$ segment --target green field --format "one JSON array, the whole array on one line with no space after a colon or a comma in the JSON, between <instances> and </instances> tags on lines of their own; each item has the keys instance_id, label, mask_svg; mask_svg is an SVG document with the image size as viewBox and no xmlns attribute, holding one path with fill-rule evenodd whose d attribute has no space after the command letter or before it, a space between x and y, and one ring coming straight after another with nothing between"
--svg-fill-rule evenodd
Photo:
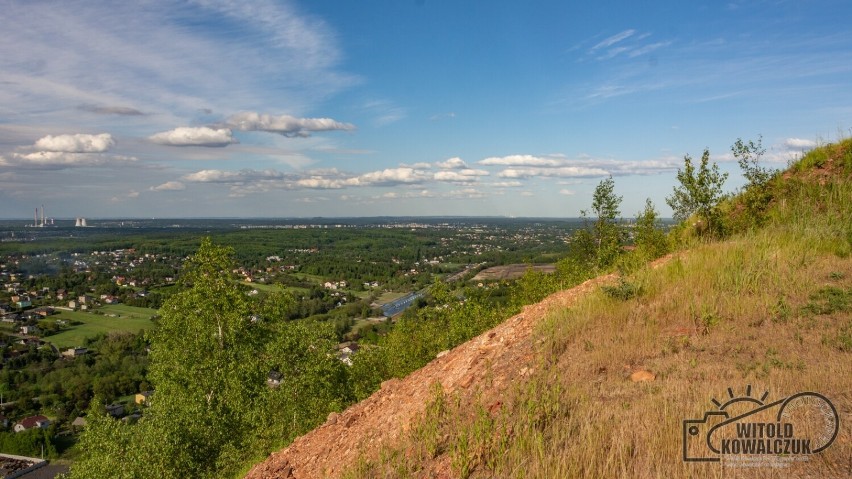
<instances>
[{"instance_id":1,"label":"green field","mask_svg":"<svg viewBox=\"0 0 852 479\"><path fill-rule=\"evenodd\" d=\"M54 335L43 338L47 342L51 343L61 350L70 347L82 346L85 339L99 334L120 331L135 332L153 327L153 322L149 319L156 314L156 310L122 305L108 305L97 309L104 315L87 312L78 312L62 311L50 319L66 319L83 323L69 328Z\"/></svg>"}]
</instances>

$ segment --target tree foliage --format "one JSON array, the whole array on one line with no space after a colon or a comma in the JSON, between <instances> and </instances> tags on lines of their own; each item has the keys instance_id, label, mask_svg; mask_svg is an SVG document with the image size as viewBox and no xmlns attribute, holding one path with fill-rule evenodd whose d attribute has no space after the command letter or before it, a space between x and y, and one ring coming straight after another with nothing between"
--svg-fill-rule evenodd
<instances>
[{"instance_id":1,"label":"tree foliage","mask_svg":"<svg viewBox=\"0 0 852 479\"><path fill-rule=\"evenodd\" d=\"M684 168L678 170L677 177L680 186L675 186L673 194L665 199L667 203L672 209L674 218L680 221L684 221L693 215L697 215L704 224L701 230L712 236L720 233L721 215L718 207L720 202L724 197L722 187L729 174L721 173L716 163L710 166L710 156L709 149L704 149L697 171L689 155L684 156Z\"/></svg>"},{"instance_id":2,"label":"tree foliage","mask_svg":"<svg viewBox=\"0 0 852 479\"><path fill-rule=\"evenodd\" d=\"M150 336L151 345L149 378L156 390L151 404L137 425L120 424L97 409L89 413L89 425L81 437L81 459L72 466L72 478L96 478L116 477L116 470L122 470L122 477L205 478L229 476L250 458L265 453L317 425L331 411L338 410L351 400L345 368L333 355L336 338L331 324L321 325L289 322L275 315L286 309L280 305L254 303L233 278L234 263L232 249L215 245L205 238L196 254L189 259L183 279L184 289L173 295L163 306L158 326ZM270 388L265 380L273 369L283 374L281 388Z\"/></svg>"},{"instance_id":3,"label":"tree foliage","mask_svg":"<svg viewBox=\"0 0 852 479\"><path fill-rule=\"evenodd\" d=\"M773 197L772 191L770 187L770 180L775 176L775 171L761 165L761 160L766 151L762 144L762 137L759 137L757 143L751 141L745 142L740 138L731 147L732 155L737 159L738 163L747 182L737 201L744 206L744 212L736 212L732 220L735 227L750 227L762 225L765 221L766 212Z\"/></svg>"},{"instance_id":4,"label":"tree foliage","mask_svg":"<svg viewBox=\"0 0 852 479\"><path fill-rule=\"evenodd\" d=\"M659 219L659 215L650 199L646 199L645 207L636 217L634 242L636 246L637 253L645 259L654 259L665 255L668 251L668 241Z\"/></svg>"},{"instance_id":5,"label":"tree foliage","mask_svg":"<svg viewBox=\"0 0 852 479\"><path fill-rule=\"evenodd\" d=\"M575 262L585 268L595 268L604 269L612 265L621 252L626 236L624 228L619 224L620 206L623 197L614 194L614 181L612 177L600 181L593 194L591 212L584 210L580 213L586 221L586 226L576 231L572 239L572 256ZM594 216L590 226L589 218L590 213Z\"/></svg>"}]
</instances>

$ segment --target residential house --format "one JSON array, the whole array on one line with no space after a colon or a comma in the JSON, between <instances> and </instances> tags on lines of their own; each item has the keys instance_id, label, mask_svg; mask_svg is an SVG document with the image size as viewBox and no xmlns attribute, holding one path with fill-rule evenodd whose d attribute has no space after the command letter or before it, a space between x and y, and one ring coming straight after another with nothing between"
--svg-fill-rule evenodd
<instances>
[{"instance_id":1,"label":"residential house","mask_svg":"<svg viewBox=\"0 0 852 479\"><path fill-rule=\"evenodd\" d=\"M36 335L40 333L40 329L36 326L27 325L23 325L20 329L21 333L25 335Z\"/></svg>"},{"instance_id":2,"label":"residential house","mask_svg":"<svg viewBox=\"0 0 852 479\"><path fill-rule=\"evenodd\" d=\"M33 312L42 318L45 318L49 316L54 314L55 312L54 308L50 306L45 306L34 309Z\"/></svg>"},{"instance_id":3,"label":"residential house","mask_svg":"<svg viewBox=\"0 0 852 479\"><path fill-rule=\"evenodd\" d=\"M62 352L61 355L65 358L71 359L87 354L88 352L87 348L83 347L77 347L73 348L70 348Z\"/></svg>"},{"instance_id":4,"label":"residential house","mask_svg":"<svg viewBox=\"0 0 852 479\"><path fill-rule=\"evenodd\" d=\"M150 400L153 394L153 391L142 391L144 392L137 393L134 400L137 405L150 405Z\"/></svg>"},{"instance_id":5,"label":"residential house","mask_svg":"<svg viewBox=\"0 0 852 479\"><path fill-rule=\"evenodd\" d=\"M50 426L51 422L48 418L42 415L36 415L34 416L30 416L23 419L16 423L14 427L14 432L21 432L32 429L36 428L40 428L45 429Z\"/></svg>"},{"instance_id":6,"label":"residential house","mask_svg":"<svg viewBox=\"0 0 852 479\"><path fill-rule=\"evenodd\" d=\"M32 306L32 303L29 297L23 296L20 300L16 301L15 302L16 307L20 309L27 308Z\"/></svg>"},{"instance_id":7,"label":"residential house","mask_svg":"<svg viewBox=\"0 0 852 479\"><path fill-rule=\"evenodd\" d=\"M125 408L123 404L118 403L114 403L106 406L106 412L110 415L117 418L122 416L125 412Z\"/></svg>"}]
</instances>

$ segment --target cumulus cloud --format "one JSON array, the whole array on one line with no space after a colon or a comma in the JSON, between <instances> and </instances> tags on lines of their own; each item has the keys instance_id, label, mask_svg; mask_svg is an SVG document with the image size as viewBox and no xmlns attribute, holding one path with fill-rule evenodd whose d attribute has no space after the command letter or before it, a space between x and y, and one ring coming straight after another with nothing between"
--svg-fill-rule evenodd
<instances>
[{"instance_id":1,"label":"cumulus cloud","mask_svg":"<svg viewBox=\"0 0 852 479\"><path fill-rule=\"evenodd\" d=\"M784 146L790 149L811 149L816 147L817 143L813 140L809 140L796 138L789 138L784 141Z\"/></svg>"},{"instance_id":2,"label":"cumulus cloud","mask_svg":"<svg viewBox=\"0 0 852 479\"><path fill-rule=\"evenodd\" d=\"M575 177L593 177L606 176L610 174L608 171L600 168L578 167L540 168L529 167L527 168L506 168L497 175L503 178L551 177L564 178Z\"/></svg>"},{"instance_id":3,"label":"cumulus cloud","mask_svg":"<svg viewBox=\"0 0 852 479\"><path fill-rule=\"evenodd\" d=\"M280 134L287 137L309 137L311 132L340 130L347 131L356 129L354 125L337 121L329 118L298 118L288 115L275 116L253 112L243 112L230 116L224 125L242 131L260 131Z\"/></svg>"},{"instance_id":4,"label":"cumulus cloud","mask_svg":"<svg viewBox=\"0 0 852 479\"><path fill-rule=\"evenodd\" d=\"M594 159L586 157L572 160L560 155L539 156L525 154L499 157L491 157L481 160L477 163L484 166L503 166L507 167L497 175L503 178L515 178L520 179L534 177L552 177L559 178L588 177L612 175L651 174L673 170L680 166L680 161L673 161L669 158L664 159L644 161L626 161Z\"/></svg>"},{"instance_id":5,"label":"cumulus cloud","mask_svg":"<svg viewBox=\"0 0 852 479\"><path fill-rule=\"evenodd\" d=\"M295 182L295 186L303 188L314 189L340 189L346 186L345 180L321 177L312 177L300 179Z\"/></svg>"},{"instance_id":6,"label":"cumulus cloud","mask_svg":"<svg viewBox=\"0 0 852 479\"><path fill-rule=\"evenodd\" d=\"M276 180L284 178L284 174L274 170L259 170L245 169L237 171L227 171L212 169L208 169L185 175L182 179L192 182L205 183L219 183L242 182L265 180Z\"/></svg>"},{"instance_id":7,"label":"cumulus cloud","mask_svg":"<svg viewBox=\"0 0 852 479\"><path fill-rule=\"evenodd\" d=\"M115 143L110 134L104 133L95 135L87 134L67 134L54 136L50 135L43 137L36 141L34 147L38 150L46 152L81 153L102 153L108 151Z\"/></svg>"},{"instance_id":8,"label":"cumulus cloud","mask_svg":"<svg viewBox=\"0 0 852 479\"><path fill-rule=\"evenodd\" d=\"M566 161L562 159L543 157L539 157L531 155L511 155L502 157L490 157L479 161L478 164L489 166L525 166L548 167L556 167L565 165Z\"/></svg>"},{"instance_id":9,"label":"cumulus cloud","mask_svg":"<svg viewBox=\"0 0 852 479\"><path fill-rule=\"evenodd\" d=\"M156 186L149 187L151 191L178 191L185 190L186 186L182 182L176 181L169 181L163 184Z\"/></svg>"},{"instance_id":10,"label":"cumulus cloud","mask_svg":"<svg viewBox=\"0 0 852 479\"><path fill-rule=\"evenodd\" d=\"M489 172L484 170L472 169L464 169L460 170L440 171L434 174L433 178L435 181L456 182L468 182L482 176L488 176Z\"/></svg>"},{"instance_id":11,"label":"cumulus cloud","mask_svg":"<svg viewBox=\"0 0 852 479\"><path fill-rule=\"evenodd\" d=\"M149 140L155 143L168 146L181 146L224 147L230 144L239 143L232 135L232 131L227 128L220 128L216 129L208 127L179 127L172 130L158 133L149 137Z\"/></svg>"},{"instance_id":12,"label":"cumulus cloud","mask_svg":"<svg viewBox=\"0 0 852 479\"><path fill-rule=\"evenodd\" d=\"M467 164L460 158L454 157L441 162L436 162L435 164L438 168L445 169L459 169L468 168Z\"/></svg>"},{"instance_id":13,"label":"cumulus cloud","mask_svg":"<svg viewBox=\"0 0 852 479\"><path fill-rule=\"evenodd\" d=\"M58 152L54 151L40 151L24 154L13 153L9 158L0 158L0 166L31 169L57 170L71 168L103 166L116 166L135 161L135 157L113 156L99 154Z\"/></svg>"},{"instance_id":14,"label":"cumulus cloud","mask_svg":"<svg viewBox=\"0 0 852 479\"><path fill-rule=\"evenodd\" d=\"M389 186L401 184L412 184L421 183L430 179L428 174L422 171L412 168L404 167L398 168L391 168L379 171L370 172L347 180L347 186Z\"/></svg>"}]
</instances>

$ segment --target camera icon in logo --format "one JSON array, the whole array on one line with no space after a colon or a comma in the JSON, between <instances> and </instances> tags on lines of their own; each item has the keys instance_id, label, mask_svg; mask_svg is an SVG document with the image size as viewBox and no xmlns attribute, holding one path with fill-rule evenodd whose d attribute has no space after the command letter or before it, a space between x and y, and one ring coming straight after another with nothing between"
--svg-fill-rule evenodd
<instances>
[{"instance_id":1,"label":"camera icon in logo","mask_svg":"<svg viewBox=\"0 0 852 479\"><path fill-rule=\"evenodd\" d=\"M711 400L717 409L704 412L703 419L687 419L683 421L682 438L682 459L686 462L719 462L723 456L756 455L806 455L818 453L831 445L839 433L839 416L833 404L823 395L812 392L802 392L768 403L764 402L768 395L767 391L758 399L751 396L751 385L748 385L745 395L736 397L731 387L727 389L730 400L723 403L715 399Z\"/></svg>"},{"instance_id":2,"label":"camera icon in logo","mask_svg":"<svg viewBox=\"0 0 852 479\"><path fill-rule=\"evenodd\" d=\"M683 460L687 462L715 462L720 461L720 457L718 453L714 452L709 441L710 437L710 431L730 417L726 411L713 411L706 412L703 419L689 419L683 421L682 441L683 447Z\"/></svg>"}]
</instances>

